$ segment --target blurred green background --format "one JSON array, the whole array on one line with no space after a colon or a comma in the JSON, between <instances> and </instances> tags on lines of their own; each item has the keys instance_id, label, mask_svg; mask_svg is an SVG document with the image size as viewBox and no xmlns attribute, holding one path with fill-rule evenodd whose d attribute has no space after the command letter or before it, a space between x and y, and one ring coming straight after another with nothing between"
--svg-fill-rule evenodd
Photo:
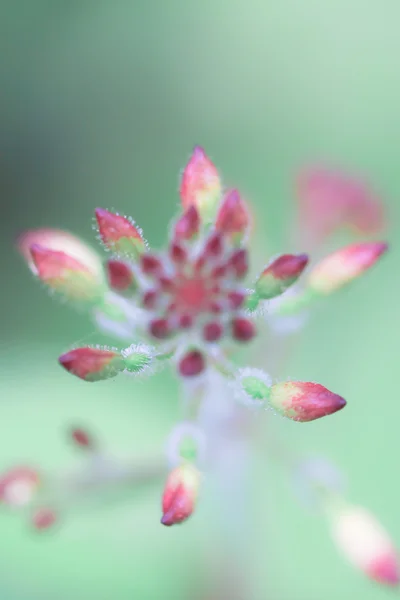
<instances>
[{"instance_id":1,"label":"blurred green background","mask_svg":"<svg viewBox=\"0 0 400 600\"><path fill-rule=\"evenodd\" d=\"M42 226L67 228L90 241L93 207L102 206L131 214L157 247L166 237L165 225L176 208L178 175L194 144L202 144L223 172L225 181L242 189L257 211L256 243L259 255L284 251L284 235L293 213L293 177L300 167L316 160L368 175L389 207L391 252L377 269L340 296L330 299L314 317L295 355L280 376L320 382L348 398L348 408L337 417L303 425L276 420L280 435L297 451L329 456L348 474L349 498L374 510L400 544L398 461L399 448L398 349L399 321L398 228L400 107L400 4L393 0L205 0L198 2L139 0L1 0L0 5L0 175L1 197L0 242L2 265L0 344L0 468L23 460L56 470L78 464L79 457L65 440L65 429L72 424L87 425L124 457L158 451L179 415L176 384L170 374L139 385L123 378L93 386L67 376L57 365L56 357L77 341L96 342L96 334L87 318L54 301L34 281L14 249L15 235L23 229ZM208 530L201 513L184 527L168 529L159 526L159 490L156 485L111 507L76 512L55 535L34 536L19 514L0 513L0 598L7 600L194 599L204 583ZM262 510L258 516L259 542L253 550L259 576L254 585L254 598L284 600L384 599L387 592L372 585L337 556L323 522L302 508L280 469L267 456L261 457L258 476Z\"/></svg>"}]
</instances>

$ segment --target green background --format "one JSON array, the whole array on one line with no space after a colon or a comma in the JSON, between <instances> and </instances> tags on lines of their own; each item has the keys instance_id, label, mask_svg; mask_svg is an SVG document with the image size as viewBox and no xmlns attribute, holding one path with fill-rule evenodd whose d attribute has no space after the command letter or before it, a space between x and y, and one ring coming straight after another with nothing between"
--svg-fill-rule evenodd
<instances>
[{"instance_id":1,"label":"green background","mask_svg":"<svg viewBox=\"0 0 400 600\"><path fill-rule=\"evenodd\" d=\"M65 375L55 358L74 343L97 341L88 319L53 300L36 283L13 248L15 235L23 229L44 226L70 229L90 242L93 207L102 206L131 214L157 247L166 238L166 223L176 209L178 175L195 143L203 145L223 172L225 181L241 188L257 212L256 248L261 263L272 253L289 250L283 239L294 212L293 178L300 167L316 160L368 175L389 208L391 251L380 266L352 288L325 303L313 318L292 359L280 376L320 382L346 397L348 408L333 418L304 425L275 420L278 432L294 451L329 456L348 474L349 498L374 510L400 544L398 350L400 289L398 227L400 116L400 4L394 0L207 0L201 2L97 0L1 0L0 5L0 179L1 193L0 468L23 460L56 471L79 463L79 455L66 443L65 429L73 423L87 425L117 453L130 457L158 451L179 415L177 386L170 374L139 385L123 378L92 386ZM200 598L211 532L201 512L184 527L168 529L158 525L160 489L156 485L113 504L76 511L57 532L39 537L31 533L21 514L0 511L0 598L7 600L104 600ZM258 563L253 598L284 600L383 599L388 592L375 587L338 557L323 522L302 508L280 468L267 455L260 458L257 474L261 510L256 516L260 535L249 559Z\"/></svg>"}]
</instances>

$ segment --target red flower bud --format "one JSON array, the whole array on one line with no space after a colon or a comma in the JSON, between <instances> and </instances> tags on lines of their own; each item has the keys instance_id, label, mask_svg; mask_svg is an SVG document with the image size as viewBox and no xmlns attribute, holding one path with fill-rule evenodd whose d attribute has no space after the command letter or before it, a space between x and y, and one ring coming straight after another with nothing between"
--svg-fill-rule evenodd
<instances>
[{"instance_id":1,"label":"red flower bud","mask_svg":"<svg viewBox=\"0 0 400 600\"><path fill-rule=\"evenodd\" d=\"M106 265L107 276L110 288L121 293L132 293L136 290L136 285L132 271L128 264L118 260L110 259Z\"/></svg>"},{"instance_id":2,"label":"red flower bud","mask_svg":"<svg viewBox=\"0 0 400 600\"><path fill-rule=\"evenodd\" d=\"M98 224L100 236L105 246L114 252L121 255L125 255L131 258L135 259L146 250L146 243L142 236L141 232L130 219L101 208L97 208L95 212L96 218Z\"/></svg>"},{"instance_id":3,"label":"red flower bud","mask_svg":"<svg viewBox=\"0 0 400 600\"><path fill-rule=\"evenodd\" d=\"M189 377L196 376L203 372L205 368L205 360L203 354L197 350L193 350L188 352L181 360L179 364L179 371L181 375L185 377Z\"/></svg>"},{"instance_id":4,"label":"red flower bud","mask_svg":"<svg viewBox=\"0 0 400 600\"><path fill-rule=\"evenodd\" d=\"M323 386L317 383L291 381L275 384L270 388L269 404L284 416L295 421L304 422L311 421L331 414L341 409L346 405L346 401L340 396L333 393Z\"/></svg>"},{"instance_id":5,"label":"red flower bud","mask_svg":"<svg viewBox=\"0 0 400 600\"><path fill-rule=\"evenodd\" d=\"M39 475L35 470L29 467L15 467L0 476L0 501L13 507L24 506L30 502L39 485Z\"/></svg>"},{"instance_id":6,"label":"red flower bud","mask_svg":"<svg viewBox=\"0 0 400 600\"><path fill-rule=\"evenodd\" d=\"M68 371L74 375L86 381L93 382L114 377L125 368L124 362L123 358L119 352L112 350L98 348L84 347L71 350L59 357L59 363Z\"/></svg>"},{"instance_id":7,"label":"red flower bud","mask_svg":"<svg viewBox=\"0 0 400 600\"><path fill-rule=\"evenodd\" d=\"M47 529L51 527L56 523L57 519L56 513L52 509L43 507L38 509L34 513L32 517L32 523L34 527L38 530L43 530Z\"/></svg>"},{"instance_id":8,"label":"red flower bud","mask_svg":"<svg viewBox=\"0 0 400 600\"><path fill-rule=\"evenodd\" d=\"M217 169L201 147L196 146L188 163L183 171L180 188L180 194L183 207L185 211L191 206L195 206L204 221L209 222L213 219L220 196L222 188L220 178Z\"/></svg>"},{"instance_id":9,"label":"red flower bud","mask_svg":"<svg viewBox=\"0 0 400 600\"><path fill-rule=\"evenodd\" d=\"M334 511L331 516L331 533L338 549L354 566L362 571L370 578L382 584L396 587L400 582L400 566L398 554L390 537L373 515L363 508L355 506L350 506Z\"/></svg>"},{"instance_id":10,"label":"red flower bud","mask_svg":"<svg viewBox=\"0 0 400 600\"><path fill-rule=\"evenodd\" d=\"M245 342L250 341L256 334L256 329L253 323L249 319L243 318L235 318L232 322L232 334L234 338L238 341Z\"/></svg>"},{"instance_id":11,"label":"red flower bud","mask_svg":"<svg viewBox=\"0 0 400 600\"><path fill-rule=\"evenodd\" d=\"M199 231L200 225L200 216L198 210L195 205L191 205L185 212L178 220L175 225L174 232L174 241L189 240L196 236Z\"/></svg>"},{"instance_id":12,"label":"red flower bud","mask_svg":"<svg viewBox=\"0 0 400 600\"><path fill-rule=\"evenodd\" d=\"M95 303L101 299L104 293L104 284L102 276L74 258L63 252L53 250L34 244L30 249L31 256L38 276L49 288L62 294L68 299L88 303Z\"/></svg>"},{"instance_id":13,"label":"red flower bud","mask_svg":"<svg viewBox=\"0 0 400 600\"><path fill-rule=\"evenodd\" d=\"M260 299L269 299L281 294L296 281L303 271L308 263L308 256L305 254L293 255L287 254L279 257L266 267L260 276L256 284L256 292Z\"/></svg>"},{"instance_id":14,"label":"red flower bud","mask_svg":"<svg viewBox=\"0 0 400 600\"><path fill-rule=\"evenodd\" d=\"M347 246L329 255L314 267L309 276L308 283L310 289L318 293L328 294L338 290L361 275L375 264L381 255L385 253L388 247L386 243L380 242L366 242Z\"/></svg>"},{"instance_id":15,"label":"red flower bud","mask_svg":"<svg viewBox=\"0 0 400 600\"><path fill-rule=\"evenodd\" d=\"M222 233L230 237L235 241L240 241L250 228L250 214L247 206L240 196L239 192L236 190L230 190L225 196L219 209L216 221L216 229Z\"/></svg>"},{"instance_id":16,"label":"red flower bud","mask_svg":"<svg viewBox=\"0 0 400 600\"><path fill-rule=\"evenodd\" d=\"M71 432L71 437L74 443L79 447L89 449L93 449L95 445L92 438L87 431L81 428L74 428Z\"/></svg>"},{"instance_id":17,"label":"red flower bud","mask_svg":"<svg viewBox=\"0 0 400 600\"><path fill-rule=\"evenodd\" d=\"M184 463L173 470L168 476L164 490L162 501L163 516L160 522L164 525L169 526L183 522L193 513L197 499L200 483L201 476L198 470L190 463Z\"/></svg>"}]
</instances>

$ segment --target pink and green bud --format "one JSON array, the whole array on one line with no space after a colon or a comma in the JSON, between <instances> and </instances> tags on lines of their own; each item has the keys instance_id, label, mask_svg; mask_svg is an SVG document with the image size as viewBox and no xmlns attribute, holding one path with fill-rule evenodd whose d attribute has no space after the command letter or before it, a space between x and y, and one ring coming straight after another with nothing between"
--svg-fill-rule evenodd
<instances>
[{"instance_id":1,"label":"pink and green bud","mask_svg":"<svg viewBox=\"0 0 400 600\"><path fill-rule=\"evenodd\" d=\"M38 278L53 291L59 293L69 300L86 304L94 304L98 302L102 299L105 290L103 278L98 272L92 270L84 264L71 256L61 251L56 251L34 244L30 249L32 260L35 267Z\"/></svg>"},{"instance_id":2,"label":"pink and green bud","mask_svg":"<svg viewBox=\"0 0 400 600\"><path fill-rule=\"evenodd\" d=\"M331 531L332 537L340 553L354 566L370 578L378 583L390 586L398 586L400 582L400 565L398 553L389 535L382 526L368 510L358 506L346 506L333 510L330 516L331 520Z\"/></svg>"},{"instance_id":3,"label":"pink and green bud","mask_svg":"<svg viewBox=\"0 0 400 600\"><path fill-rule=\"evenodd\" d=\"M106 247L117 254L128 257L132 259L137 259L146 249L146 244L141 231L130 219L101 208L97 208L95 213L101 239Z\"/></svg>"},{"instance_id":4,"label":"pink and green bud","mask_svg":"<svg viewBox=\"0 0 400 600\"><path fill-rule=\"evenodd\" d=\"M215 225L216 229L236 243L240 242L249 231L251 223L251 218L249 210L246 204L241 197L238 191L236 189L228 191L223 200L218 212Z\"/></svg>"},{"instance_id":5,"label":"pink and green bud","mask_svg":"<svg viewBox=\"0 0 400 600\"><path fill-rule=\"evenodd\" d=\"M319 294L329 294L340 289L360 276L374 265L383 254L387 251L388 245L383 242L364 242L366 243L353 244L345 247L329 255L315 266L311 272L308 279L308 286L310 290Z\"/></svg>"},{"instance_id":6,"label":"pink and green bud","mask_svg":"<svg viewBox=\"0 0 400 600\"><path fill-rule=\"evenodd\" d=\"M13 468L0 476L0 501L12 507L21 507L30 503L39 486L40 481L37 471L29 467L22 467Z\"/></svg>"},{"instance_id":7,"label":"pink and green bud","mask_svg":"<svg viewBox=\"0 0 400 600\"><path fill-rule=\"evenodd\" d=\"M111 259L106 264L106 270L109 287L113 290L124 295L131 295L136 291L137 285L132 270L128 264L119 260Z\"/></svg>"},{"instance_id":8,"label":"pink and green bud","mask_svg":"<svg viewBox=\"0 0 400 600\"><path fill-rule=\"evenodd\" d=\"M115 377L119 373L125 369L125 362L120 352L107 349L87 347L80 347L72 350L64 354L59 357L59 363L70 373L88 382L94 382Z\"/></svg>"},{"instance_id":9,"label":"pink and green bud","mask_svg":"<svg viewBox=\"0 0 400 600\"><path fill-rule=\"evenodd\" d=\"M178 369L180 374L184 377L192 377L200 375L204 371L206 367L206 362L204 356L200 351L196 350L190 350L183 356L179 363Z\"/></svg>"},{"instance_id":10,"label":"pink and green bud","mask_svg":"<svg viewBox=\"0 0 400 600\"><path fill-rule=\"evenodd\" d=\"M192 155L183 172L180 187L180 194L183 208L185 211L191 206L195 206L199 213L203 222L208 223L213 221L222 191L222 186L218 171L212 162L201 147L196 146L193 151Z\"/></svg>"},{"instance_id":11,"label":"pink and green bud","mask_svg":"<svg viewBox=\"0 0 400 600\"><path fill-rule=\"evenodd\" d=\"M168 526L181 523L189 518L194 511L199 491L201 477L200 473L196 467L190 463L183 463L172 471L168 476L164 490L162 501L162 507L163 515L161 521L162 524Z\"/></svg>"},{"instance_id":12,"label":"pink and green bud","mask_svg":"<svg viewBox=\"0 0 400 600\"><path fill-rule=\"evenodd\" d=\"M334 413L342 409L346 405L346 401L340 396L330 391L320 384L308 382L289 381L276 384L271 387L268 401L270 406L283 416L295 421L304 422L312 421Z\"/></svg>"},{"instance_id":13,"label":"pink and green bud","mask_svg":"<svg viewBox=\"0 0 400 600\"><path fill-rule=\"evenodd\" d=\"M103 270L101 259L97 253L87 244L75 236L65 231L53 229L38 229L34 230L29 230L21 234L17 240L17 246L31 271L37 276L38 270L32 257L31 250L32 246L37 245L43 248L64 253L86 267L89 271L101 279Z\"/></svg>"},{"instance_id":14,"label":"pink and green bud","mask_svg":"<svg viewBox=\"0 0 400 600\"><path fill-rule=\"evenodd\" d=\"M264 269L255 285L255 289L256 293L260 299L269 299L281 294L297 280L304 270L308 263L308 258L307 254L294 255L288 254L279 257L272 262L269 266Z\"/></svg>"}]
</instances>

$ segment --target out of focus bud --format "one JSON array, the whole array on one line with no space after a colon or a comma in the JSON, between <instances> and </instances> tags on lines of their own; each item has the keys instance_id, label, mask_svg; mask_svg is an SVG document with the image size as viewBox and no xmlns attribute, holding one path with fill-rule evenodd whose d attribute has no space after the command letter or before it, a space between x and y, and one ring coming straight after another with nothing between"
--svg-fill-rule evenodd
<instances>
[{"instance_id":1,"label":"out of focus bud","mask_svg":"<svg viewBox=\"0 0 400 600\"><path fill-rule=\"evenodd\" d=\"M400 566L397 551L388 534L381 525L370 512L361 507L355 506L348 506L334 510L331 515L331 534L338 549L354 566L362 571L370 578L382 584L397 586L400 581Z\"/></svg>"},{"instance_id":2,"label":"out of focus bud","mask_svg":"<svg viewBox=\"0 0 400 600\"><path fill-rule=\"evenodd\" d=\"M307 254L291 255L290 254L280 256L264 269L256 283L255 289L259 298L264 299L269 299L281 294L296 281L303 271L308 263L308 258Z\"/></svg>"},{"instance_id":3,"label":"out of focus bud","mask_svg":"<svg viewBox=\"0 0 400 600\"><path fill-rule=\"evenodd\" d=\"M39 531L45 530L50 528L56 523L57 519L56 514L53 509L43 507L36 510L32 516L32 523L35 529Z\"/></svg>"},{"instance_id":4,"label":"out of focus bud","mask_svg":"<svg viewBox=\"0 0 400 600\"><path fill-rule=\"evenodd\" d=\"M297 183L297 192L299 199L300 220L302 228L314 238L322 238L331 234L334 230L347 225L354 229L359 233L366 235L373 234L382 229L384 222L384 212L382 204L375 196L373 192L363 183L351 178L344 174L323 168L312 168L302 172Z\"/></svg>"},{"instance_id":5,"label":"out of focus bud","mask_svg":"<svg viewBox=\"0 0 400 600\"><path fill-rule=\"evenodd\" d=\"M163 515L161 521L163 525L169 526L183 522L193 513L199 491L201 475L197 468L193 465L189 463L183 463L172 471L168 476L164 490L162 501L162 505Z\"/></svg>"},{"instance_id":6,"label":"out of focus bud","mask_svg":"<svg viewBox=\"0 0 400 600\"><path fill-rule=\"evenodd\" d=\"M201 352L197 350L190 350L184 355L180 361L178 366L179 372L183 377L191 377L196 376L202 373L206 366L205 358Z\"/></svg>"},{"instance_id":7,"label":"out of focus bud","mask_svg":"<svg viewBox=\"0 0 400 600\"><path fill-rule=\"evenodd\" d=\"M201 147L196 146L193 151L192 155L183 172L180 187L180 192L183 208L186 211L190 206L194 205L198 210L203 222L207 223L211 222L214 218L219 200L221 195L222 187L220 178L217 169Z\"/></svg>"},{"instance_id":8,"label":"out of focus bud","mask_svg":"<svg viewBox=\"0 0 400 600\"><path fill-rule=\"evenodd\" d=\"M73 428L70 433L72 441L78 446L82 448L90 450L94 449L95 445L93 440L89 433L85 429L79 428Z\"/></svg>"},{"instance_id":9,"label":"out of focus bud","mask_svg":"<svg viewBox=\"0 0 400 600\"><path fill-rule=\"evenodd\" d=\"M0 501L10 506L19 507L27 505L32 499L39 485L39 477L37 472L33 469L29 467L15 467L0 476Z\"/></svg>"},{"instance_id":10,"label":"out of focus bud","mask_svg":"<svg viewBox=\"0 0 400 600\"><path fill-rule=\"evenodd\" d=\"M146 243L139 228L129 219L101 208L97 208L95 212L99 230L99 234L105 246L110 250L122 256L126 256L133 259L137 259L146 249Z\"/></svg>"},{"instance_id":11,"label":"out of focus bud","mask_svg":"<svg viewBox=\"0 0 400 600\"><path fill-rule=\"evenodd\" d=\"M122 355L117 351L109 349L86 347L80 347L72 350L64 354L59 357L59 363L70 373L86 381L93 382L114 377L126 368Z\"/></svg>"},{"instance_id":12,"label":"out of focus bud","mask_svg":"<svg viewBox=\"0 0 400 600\"><path fill-rule=\"evenodd\" d=\"M329 255L315 266L311 272L308 279L308 286L310 290L322 294L328 294L338 290L354 280L374 265L377 261L386 251L388 247L386 243L382 242L364 242L366 243L353 244L345 247Z\"/></svg>"},{"instance_id":13,"label":"out of focus bud","mask_svg":"<svg viewBox=\"0 0 400 600\"><path fill-rule=\"evenodd\" d=\"M106 268L107 277L110 288L124 295L128 295L132 294L136 291L137 287L132 271L128 264L118 260L112 259L107 261Z\"/></svg>"},{"instance_id":14,"label":"out of focus bud","mask_svg":"<svg viewBox=\"0 0 400 600\"><path fill-rule=\"evenodd\" d=\"M241 241L250 228L250 221L251 219L249 209L237 190L230 190L225 196L219 209L215 223L216 230L231 238L236 243Z\"/></svg>"},{"instance_id":15,"label":"out of focus bud","mask_svg":"<svg viewBox=\"0 0 400 600\"><path fill-rule=\"evenodd\" d=\"M38 269L36 266L31 254L31 247L35 245L54 251L62 252L76 260L87 268L91 273L95 274L100 278L102 274L102 263L99 256L92 248L75 236L65 231L53 229L38 229L24 232L17 238L17 246L32 272L38 276Z\"/></svg>"},{"instance_id":16,"label":"out of focus bud","mask_svg":"<svg viewBox=\"0 0 400 600\"><path fill-rule=\"evenodd\" d=\"M177 243L182 240L190 240L198 234L200 226L200 215L198 210L195 205L191 205L178 220L175 225L174 230L174 239Z\"/></svg>"},{"instance_id":17,"label":"out of focus bud","mask_svg":"<svg viewBox=\"0 0 400 600\"><path fill-rule=\"evenodd\" d=\"M270 389L269 404L282 415L295 421L306 422L314 420L331 414L341 409L346 405L346 401L340 396L330 391L322 385L309 382L304 382L291 381L274 384Z\"/></svg>"},{"instance_id":18,"label":"out of focus bud","mask_svg":"<svg viewBox=\"0 0 400 600\"><path fill-rule=\"evenodd\" d=\"M103 297L104 291L104 282L102 276L96 272L91 270L79 261L63 252L51 250L35 244L30 249L33 262L37 271L37 275L41 281L47 285L50 289L59 293L69 300L92 304L97 302Z\"/></svg>"}]
</instances>

